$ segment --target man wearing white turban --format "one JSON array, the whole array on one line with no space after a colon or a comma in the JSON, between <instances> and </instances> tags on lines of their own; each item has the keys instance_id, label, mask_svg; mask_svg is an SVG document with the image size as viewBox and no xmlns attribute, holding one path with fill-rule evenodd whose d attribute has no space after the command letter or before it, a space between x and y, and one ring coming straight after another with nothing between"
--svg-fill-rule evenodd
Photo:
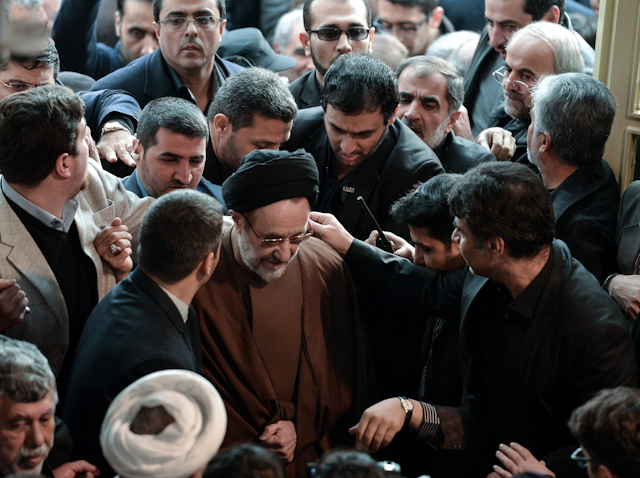
<instances>
[{"instance_id":1,"label":"man wearing white turban","mask_svg":"<svg viewBox=\"0 0 640 478\"><path fill-rule=\"evenodd\" d=\"M223 400L211 383L196 373L184 370L165 370L150 374L136 381L123 390L110 405L102 425L100 441L105 457L120 478L200 478L207 464L218 450L226 432L227 417Z\"/></svg>"}]
</instances>

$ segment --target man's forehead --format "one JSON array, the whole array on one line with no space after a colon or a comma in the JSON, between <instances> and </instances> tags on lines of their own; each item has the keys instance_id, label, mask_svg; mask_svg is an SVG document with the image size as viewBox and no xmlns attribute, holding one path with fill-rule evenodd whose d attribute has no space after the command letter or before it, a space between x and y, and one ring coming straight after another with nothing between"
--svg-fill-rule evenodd
<instances>
[{"instance_id":1,"label":"man's forehead","mask_svg":"<svg viewBox=\"0 0 640 478\"><path fill-rule=\"evenodd\" d=\"M417 90L416 93L422 96L437 96L441 102L446 102L446 98L448 78L444 75L436 71L433 71L425 74L421 73L419 67L410 66L403 70L398 80L398 88L401 94L404 90L413 94L413 90Z\"/></svg>"},{"instance_id":2,"label":"man's forehead","mask_svg":"<svg viewBox=\"0 0 640 478\"><path fill-rule=\"evenodd\" d=\"M124 17L133 9L139 10L144 9L148 9L152 16L153 8L152 3L146 0L124 0L122 8L122 16Z\"/></svg>"},{"instance_id":3,"label":"man's forehead","mask_svg":"<svg viewBox=\"0 0 640 478\"><path fill-rule=\"evenodd\" d=\"M512 70L525 71L536 75L548 73L553 73L555 69L553 52L550 46L543 40L525 32L518 35L508 44L505 62Z\"/></svg>"},{"instance_id":4,"label":"man's forehead","mask_svg":"<svg viewBox=\"0 0 640 478\"><path fill-rule=\"evenodd\" d=\"M17 62L13 61L9 61L6 70L0 71L0 77L2 77L4 82L11 81L20 81L26 83L38 85L47 84L55 85L55 79L54 68L45 66L36 68L29 69Z\"/></svg>"},{"instance_id":5,"label":"man's forehead","mask_svg":"<svg viewBox=\"0 0 640 478\"><path fill-rule=\"evenodd\" d=\"M50 414L54 412L55 408L50 394L47 394L44 398L37 402L24 403L22 402L17 402L6 396L0 394L0 420L2 421L13 420L19 418L39 419L41 416Z\"/></svg>"},{"instance_id":6,"label":"man's forehead","mask_svg":"<svg viewBox=\"0 0 640 478\"><path fill-rule=\"evenodd\" d=\"M387 0L380 0L379 5L379 16L381 20L386 20L385 15L392 15L395 17L407 17L409 20L412 16L423 14L423 11L421 7L417 5L405 5L397 3L393 3Z\"/></svg>"},{"instance_id":7,"label":"man's forehead","mask_svg":"<svg viewBox=\"0 0 640 478\"><path fill-rule=\"evenodd\" d=\"M368 25L367 10L363 0L315 0L311 5L312 28L336 26L345 26L336 24L341 23L348 22L347 26ZM322 10L322 16L316 13Z\"/></svg>"},{"instance_id":8,"label":"man's forehead","mask_svg":"<svg viewBox=\"0 0 640 478\"><path fill-rule=\"evenodd\" d=\"M220 17L220 12L218 8L216 0L163 0L163 4L161 12L161 15L173 15L182 14L187 15L196 13L201 14L209 14L213 13L216 16Z\"/></svg>"},{"instance_id":9,"label":"man's forehead","mask_svg":"<svg viewBox=\"0 0 640 478\"><path fill-rule=\"evenodd\" d=\"M384 116L380 107L375 111L364 111L354 114L346 114L339 109L328 103L325 113L325 119L330 125L350 133L355 134L372 130L384 125Z\"/></svg>"},{"instance_id":10,"label":"man's forehead","mask_svg":"<svg viewBox=\"0 0 640 478\"><path fill-rule=\"evenodd\" d=\"M520 24L524 27L522 16L526 15L530 18L527 23L532 22L532 17L525 12L526 0L485 0L485 15L487 19L496 22L512 22Z\"/></svg>"}]
</instances>

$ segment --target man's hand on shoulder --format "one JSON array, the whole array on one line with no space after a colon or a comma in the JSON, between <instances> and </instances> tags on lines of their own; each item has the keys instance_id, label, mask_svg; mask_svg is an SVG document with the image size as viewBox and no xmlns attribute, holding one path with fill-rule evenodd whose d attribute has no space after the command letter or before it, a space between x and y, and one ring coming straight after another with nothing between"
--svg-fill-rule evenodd
<instances>
[{"instance_id":1,"label":"man's hand on shoulder","mask_svg":"<svg viewBox=\"0 0 640 478\"><path fill-rule=\"evenodd\" d=\"M266 426L262 434L259 438L261 444L278 455L287 463L293 462L297 441L297 436L294 424L289 420L282 420Z\"/></svg>"},{"instance_id":2,"label":"man's hand on shoulder","mask_svg":"<svg viewBox=\"0 0 640 478\"><path fill-rule=\"evenodd\" d=\"M640 309L640 275L625 275L619 274L612 278L608 286L608 294L613 298L624 313L636 320Z\"/></svg>"},{"instance_id":3,"label":"man's hand on shoulder","mask_svg":"<svg viewBox=\"0 0 640 478\"><path fill-rule=\"evenodd\" d=\"M310 226L315 236L320 238L335 250L344 258L351 245L354 239L353 237L332 214L316 212L310 212Z\"/></svg>"},{"instance_id":4,"label":"man's hand on shoulder","mask_svg":"<svg viewBox=\"0 0 640 478\"><path fill-rule=\"evenodd\" d=\"M5 330L22 322L27 313L28 299L15 280L0 279L0 330Z\"/></svg>"},{"instance_id":5,"label":"man's hand on shoulder","mask_svg":"<svg viewBox=\"0 0 640 478\"><path fill-rule=\"evenodd\" d=\"M107 262L114 272L118 282L126 277L133 267L133 261L131 257L132 251L131 241L132 237L128 230L127 226L122 224L122 220L116 216L111 224L100 232L94 241L94 246L102 259Z\"/></svg>"},{"instance_id":6,"label":"man's hand on shoulder","mask_svg":"<svg viewBox=\"0 0 640 478\"><path fill-rule=\"evenodd\" d=\"M515 153L516 149L516 142L512 135L512 133L496 126L482 131L478 135L476 142L481 146L493 153L498 161L510 161Z\"/></svg>"},{"instance_id":7,"label":"man's hand on shoulder","mask_svg":"<svg viewBox=\"0 0 640 478\"><path fill-rule=\"evenodd\" d=\"M137 167L132 154L137 144L137 140L134 135L127 131L121 130L114 130L103 134L97 145L97 149L101 158L106 160L112 164L119 160L131 167Z\"/></svg>"}]
</instances>

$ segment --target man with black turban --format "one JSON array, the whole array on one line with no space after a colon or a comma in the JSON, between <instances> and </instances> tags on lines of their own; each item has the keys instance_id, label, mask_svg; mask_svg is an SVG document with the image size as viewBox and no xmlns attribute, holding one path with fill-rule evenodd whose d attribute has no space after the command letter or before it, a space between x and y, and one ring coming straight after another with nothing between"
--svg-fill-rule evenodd
<instances>
[{"instance_id":1,"label":"man with black turban","mask_svg":"<svg viewBox=\"0 0 640 478\"><path fill-rule=\"evenodd\" d=\"M313 157L302 150L293 152L258 150L246 155L239 169L223 183L223 195L234 223L223 235L220 262L209 282L198 292L193 303L200 321L203 350L203 373L219 391L226 405L229 423L222 449L237 443L258 442L280 455L288 463L287 476L304 476L306 463L316 461L319 454L337 445L349 443L348 428L364 404L366 391L363 345L351 277L341 258L321 241L312 237L308 222L309 212L318 195L318 171Z\"/></svg>"}]
</instances>

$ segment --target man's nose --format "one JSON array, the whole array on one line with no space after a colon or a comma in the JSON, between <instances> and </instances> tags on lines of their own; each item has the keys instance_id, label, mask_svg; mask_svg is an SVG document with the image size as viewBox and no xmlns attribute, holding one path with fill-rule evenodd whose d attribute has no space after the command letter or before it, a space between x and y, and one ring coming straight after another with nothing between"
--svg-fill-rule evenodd
<instances>
[{"instance_id":1,"label":"man's nose","mask_svg":"<svg viewBox=\"0 0 640 478\"><path fill-rule=\"evenodd\" d=\"M348 155L353 153L357 148L357 143L349 136L345 137L340 144L340 148L343 153L348 154Z\"/></svg>"},{"instance_id":2,"label":"man's nose","mask_svg":"<svg viewBox=\"0 0 640 478\"><path fill-rule=\"evenodd\" d=\"M193 178L192 172L189 164L185 163L184 165L179 165L179 167L175 170L174 174L174 178L184 184L189 184Z\"/></svg>"},{"instance_id":3,"label":"man's nose","mask_svg":"<svg viewBox=\"0 0 640 478\"><path fill-rule=\"evenodd\" d=\"M420 108L417 101L414 100L405 108L401 114L401 117L407 117L408 119L415 120L419 118L420 116Z\"/></svg>"},{"instance_id":4,"label":"man's nose","mask_svg":"<svg viewBox=\"0 0 640 478\"><path fill-rule=\"evenodd\" d=\"M39 422L35 422L30 428L25 438L25 444L33 448L41 446L45 443L45 431L42 426Z\"/></svg>"},{"instance_id":5,"label":"man's nose","mask_svg":"<svg viewBox=\"0 0 640 478\"><path fill-rule=\"evenodd\" d=\"M338 40L336 48L339 52L343 53L347 53L352 51L351 41L349 39L347 35L347 32L341 32L341 34Z\"/></svg>"},{"instance_id":6,"label":"man's nose","mask_svg":"<svg viewBox=\"0 0 640 478\"><path fill-rule=\"evenodd\" d=\"M277 247L274 253L275 257L280 261L284 263L285 262L289 261L289 260L295 252L297 246L289 243L289 241L282 241Z\"/></svg>"}]
</instances>

